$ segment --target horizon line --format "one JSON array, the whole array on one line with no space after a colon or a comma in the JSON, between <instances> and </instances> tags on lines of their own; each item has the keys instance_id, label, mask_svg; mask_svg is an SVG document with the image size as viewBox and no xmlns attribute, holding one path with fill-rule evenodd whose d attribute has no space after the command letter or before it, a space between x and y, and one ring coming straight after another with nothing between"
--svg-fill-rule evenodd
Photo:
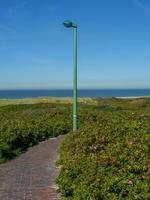
<instances>
[{"instance_id":1,"label":"horizon line","mask_svg":"<svg viewBox=\"0 0 150 200\"><path fill-rule=\"evenodd\" d=\"M17 91L22 90L73 90L73 88L0 88L0 91L8 91L19 90ZM78 90L150 90L150 88L78 88Z\"/></svg>"}]
</instances>

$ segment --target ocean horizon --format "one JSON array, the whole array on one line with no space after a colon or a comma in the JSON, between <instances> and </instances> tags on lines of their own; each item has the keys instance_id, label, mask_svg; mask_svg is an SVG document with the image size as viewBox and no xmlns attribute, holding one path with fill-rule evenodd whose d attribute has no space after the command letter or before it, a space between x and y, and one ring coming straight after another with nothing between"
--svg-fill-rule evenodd
<instances>
[{"instance_id":1,"label":"ocean horizon","mask_svg":"<svg viewBox=\"0 0 150 200\"><path fill-rule=\"evenodd\" d=\"M45 89L40 89L24 90L26 89L20 90L20 89L18 90L0 90L0 99L18 99L27 98L46 97L72 97L73 95L73 90L69 89L54 89L56 90L49 89L51 90ZM99 97L137 97L150 96L150 89L79 89L78 92L78 97L90 97L94 98Z\"/></svg>"}]
</instances>

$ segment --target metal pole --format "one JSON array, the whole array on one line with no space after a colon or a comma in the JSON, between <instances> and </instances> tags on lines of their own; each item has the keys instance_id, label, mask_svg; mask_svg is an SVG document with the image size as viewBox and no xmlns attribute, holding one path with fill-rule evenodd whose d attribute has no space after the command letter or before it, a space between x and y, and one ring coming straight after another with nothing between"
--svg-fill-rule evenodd
<instances>
[{"instance_id":1,"label":"metal pole","mask_svg":"<svg viewBox=\"0 0 150 200\"><path fill-rule=\"evenodd\" d=\"M74 79L73 83L74 81L73 86L73 131L76 131L77 129L77 27L74 27Z\"/></svg>"}]
</instances>

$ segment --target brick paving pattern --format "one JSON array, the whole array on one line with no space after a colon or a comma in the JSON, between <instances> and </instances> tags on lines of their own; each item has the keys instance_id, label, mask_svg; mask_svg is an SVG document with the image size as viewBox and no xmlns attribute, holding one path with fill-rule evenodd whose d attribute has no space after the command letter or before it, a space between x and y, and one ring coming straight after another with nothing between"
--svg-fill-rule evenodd
<instances>
[{"instance_id":1,"label":"brick paving pattern","mask_svg":"<svg viewBox=\"0 0 150 200\"><path fill-rule=\"evenodd\" d=\"M15 159L8 162L0 165L0 200L59 200L60 198L55 189L55 180L58 175L58 170L55 166L55 161L57 158L57 151L60 145L64 138L64 136L58 136L60 137L50 139L46 141L42 142L35 146L31 148L25 153Z\"/></svg>"}]
</instances>

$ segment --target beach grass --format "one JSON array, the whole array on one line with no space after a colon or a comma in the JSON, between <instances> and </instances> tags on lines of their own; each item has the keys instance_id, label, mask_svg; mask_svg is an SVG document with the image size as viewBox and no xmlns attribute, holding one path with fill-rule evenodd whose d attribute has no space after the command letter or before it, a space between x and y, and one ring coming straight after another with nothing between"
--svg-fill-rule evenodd
<instances>
[{"instance_id":1,"label":"beach grass","mask_svg":"<svg viewBox=\"0 0 150 200\"><path fill-rule=\"evenodd\" d=\"M41 97L37 98L37 97L35 98L31 98L15 99L0 99L0 107L3 106L12 105L27 104L31 104L48 103L53 103L68 104L72 104L73 100L71 97ZM92 98L78 98L78 102L80 103L91 104L96 104L96 100Z\"/></svg>"}]
</instances>

